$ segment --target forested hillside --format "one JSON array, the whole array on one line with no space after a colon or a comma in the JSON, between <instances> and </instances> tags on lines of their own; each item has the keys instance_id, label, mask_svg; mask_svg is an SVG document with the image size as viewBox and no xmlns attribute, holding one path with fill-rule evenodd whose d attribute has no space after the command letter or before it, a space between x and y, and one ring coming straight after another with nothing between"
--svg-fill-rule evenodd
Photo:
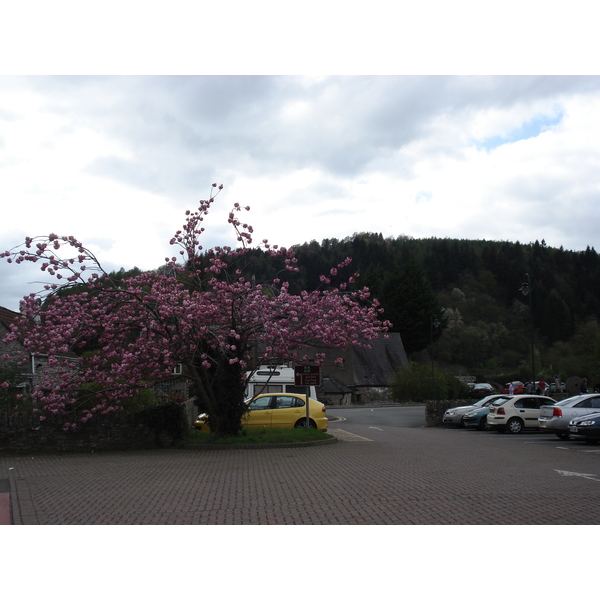
<instances>
[{"instance_id":1,"label":"forested hillside","mask_svg":"<svg viewBox=\"0 0 600 600\"><path fill-rule=\"evenodd\" d=\"M278 278L289 281L291 292L296 294L328 285L322 275L336 279L329 271L349 256L353 258L350 272L361 273L355 285L368 286L385 309L384 317L394 324L394 331L399 331L411 360L429 362L432 336L436 364L450 374L474 375L485 381L517 379L528 381L532 379L531 340L531 315L533 320L536 377L551 380L556 373L565 380L572 376L587 377L589 387L600 383L600 257L592 247L579 252L547 247L544 241L528 244L479 240L390 238L384 239L381 234L360 233L344 240L326 239L321 242L312 241L292 248L300 272L291 273L285 269L283 258L272 259L263 250L252 250L237 266L247 278L262 283ZM528 279L530 294L526 296L520 291ZM140 272L135 270L112 275L117 278ZM435 314L440 327L431 327Z\"/></svg>"},{"instance_id":2,"label":"forested hillside","mask_svg":"<svg viewBox=\"0 0 600 600\"><path fill-rule=\"evenodd\" d=\"M526 245L521 243L448 239L383 238L380 234L361 233L343 240L327 239L319 243L313 241L294 248L300 270L299 277L290 278L295 289L311 289L320 285L319 276L350 255L353 259L352 268L361 274L359 283L369 287L385 308L385 315L402 335L408 352L416 360L429 360L430 336L434 333L435 359L449 372L478 375L482 379L515 375L524 380L531 380L531 342L530 313L533 318L536 376L548 378L559 372L564 379L573 375L586 376L590 382L600 383L600 331L597 321L600 310L600 257L592 247L579 252L547 247L544 241ZM521 289L528 275L531 296L524 296ZM437 329L430 326L433 313L441 324Z\"/></svg>"}]
</instances>

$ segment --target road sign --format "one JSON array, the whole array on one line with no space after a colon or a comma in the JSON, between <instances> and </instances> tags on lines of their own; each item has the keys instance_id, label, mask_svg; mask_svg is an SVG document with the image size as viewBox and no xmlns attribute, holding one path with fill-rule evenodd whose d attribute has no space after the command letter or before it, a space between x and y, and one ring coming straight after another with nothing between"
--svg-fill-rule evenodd
<instances>
[{"instance_id":1,"label":"road sign","mask_svg":"<svg viewBox=\"0 0 600 600\"><path fill-rule=\"evenodd\" d=\"M311 365L309 366L295 366L294 370L295 380L295 385L302 386L320 386L320 367Z\"/></svg>"}]
</instances>

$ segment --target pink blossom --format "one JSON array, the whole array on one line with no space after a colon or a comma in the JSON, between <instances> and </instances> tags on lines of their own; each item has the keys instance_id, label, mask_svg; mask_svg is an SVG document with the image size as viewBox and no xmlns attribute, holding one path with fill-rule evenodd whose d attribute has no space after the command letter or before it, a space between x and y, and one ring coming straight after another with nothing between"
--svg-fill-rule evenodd
<instances>
[{"instance_id":1,"label":"pink blossom","mask_svg":"<svg viewBox=\"0 0 600 600\"><path fill-rule=\"evenodd\" d=\"M242 248L214 247L201 254L202 222L223 186L213 185L209 199L200 201L196 211L186 211L184 225L170 239L171 245L178 246L182 259L165 258L165 271L147 272L114 283L91 252L71 236L27 237L24 245L0 254L3 259L41 259L41 270L61 283L48 283L43 293L47 296L43 324L36 319L40 309L37 294L23 299L22 314L5 340L20 341L30 353L47 355L50 368L32 394L44 415L65 415L65 432L100 415L119 411L146 386L171 377L175 363L185 363L186 375L194 381L208 407L220 391L203 389L214 373L225 368L238 372L242 381L255 344L265 348L264 359L276 356L280 361L296 360L315 344L341 350L348 345L366 346L390 325L379 320L380 308L367 289L347 292L346 285L355 281L353 276L329 290L330 277L340 277L340 269L351 264L348 258L321 277L322 289L291 294L289 282L276 277L271 283L248 281L244 266L253 228L235 217L242 210L238 202L227 216ZM269 246L266 238L263 242L265 255L283 259L288 274L299 272L292 250L277 245ZM73 403L83 390L90 390L87 408L73 418ZM100 344L102 350L74 360L65 356L71 348L83 352L92 344ZM47 295L74 282L82 285L85 291L64 296ZM66 258L57 260L51 247L61 239ZM318 355L317 362L322 363L325 355Z\"/></svg>"}]
</instances>

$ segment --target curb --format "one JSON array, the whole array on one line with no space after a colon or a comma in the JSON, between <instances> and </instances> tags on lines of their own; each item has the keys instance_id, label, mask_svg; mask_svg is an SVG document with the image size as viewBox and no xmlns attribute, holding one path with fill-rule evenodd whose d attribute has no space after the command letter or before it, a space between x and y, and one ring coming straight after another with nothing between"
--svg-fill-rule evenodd
<instances>
[{"instance_id":1,"label":"curb","mask_svg":"<svg viewBox=\"0 0 600 600\"><path fill-rule=\"evenodd\" d=\"M361 404L339 405L326 405L327 410L349 410L353 409L376 408L398 407L417 406L424 406L427 404L423 402L417 402L413 403L379 403Z\"/></svg>"},{"instance_id":2,"label":"curb","mask_svg":"<svg viewBox=\"0 0 600 600\"><path fill-rule=\"evenodd\" d=\"M8 479L0 479L0 525L11 525L12 523L11 519L10 502L10 484Z\"/></svg>"},{"instance_id":3,"label":"curb","mask_svg":"<svg viewBox=\"0 0 600 600\"><path fill-rule=\"evenodd\" d=\"M274 444L198 444L187 444L182 447L185 449L216 450L256 449L279 448L288 448L326 445L339 442L339 440L334 436L333 438L322 440L317 440L306 442L293 442Z\"/></svg>"}]
</instances>

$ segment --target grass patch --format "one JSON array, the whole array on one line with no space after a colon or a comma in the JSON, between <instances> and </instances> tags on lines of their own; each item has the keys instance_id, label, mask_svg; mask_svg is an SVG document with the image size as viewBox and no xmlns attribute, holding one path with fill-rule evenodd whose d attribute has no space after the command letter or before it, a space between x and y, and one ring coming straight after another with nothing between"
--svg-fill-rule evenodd
<instances>
[{"instance_id":1,"label":"grass patch","mask_svg":"<svg viewBox=\"0 0 600 600\"><path fill-rule=\"evenodd\" d=\"M185 439L185 444L210 444L219 445L276 444L306 442L330 439L334 437L333 435L313 429L308 430L301 428L291 428L289 429L256 429L244 430L242 435L234 437L216 438L210 433L195 431L191 432Z\"/></svg>"}]
</instances>

